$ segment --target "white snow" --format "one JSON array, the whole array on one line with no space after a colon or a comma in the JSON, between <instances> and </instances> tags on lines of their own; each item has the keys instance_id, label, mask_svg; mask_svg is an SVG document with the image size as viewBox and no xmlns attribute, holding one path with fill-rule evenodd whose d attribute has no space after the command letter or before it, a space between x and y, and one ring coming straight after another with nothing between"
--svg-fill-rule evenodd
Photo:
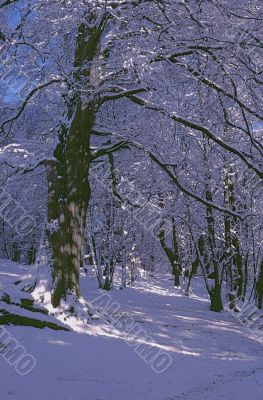
<instances>
[{"instance_id":1,"label":"white snow","mask_svg":"<svg viewBox=\"0 0 263 400\"><path fill-rule=\"evenodd\" d=\"M165 373L157 374L152 370L150 364L146 364L134 350L134 337L127 335L114 324L107 323L104 318L93 321L84 328L82 324L82 333L74 332L53 331L46 328L42 330L26 327L6 326L7 330L36 358L37 366L28 376L21 376L0 356L1 377L0 382L0 400L20 400L32 399L41 400L185 400L243 400L248 399L263 400L263 352L262 341L238 322L229 312L214 313L209 310L209 303L204 291L201 279L195 279L193 286L193 294L190 298L184 297L180 290L174 288L170 274L154 277L148 276L140 277L136 285L122 290L116 288L109 294L113 301L121 305L118 315L129 316L154 340L148 346L167 352L172 358L172 364ZM7 278L16 280L19 275L28 273L28 267L1 260L0 265L1 292L5 291ZM82 293L89 301L104 293L97 289L97 283L93 278L82 276Z\"/></svg>"}]
</instances>

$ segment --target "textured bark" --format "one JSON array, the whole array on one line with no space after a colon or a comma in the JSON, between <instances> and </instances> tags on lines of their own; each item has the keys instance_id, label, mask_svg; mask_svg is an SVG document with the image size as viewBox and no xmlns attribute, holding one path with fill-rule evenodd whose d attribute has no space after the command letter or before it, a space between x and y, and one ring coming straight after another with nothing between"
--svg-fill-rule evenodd
<instances>
[{"instance_id":1,"label":"textured bark","mask_svg":"<svg viewBox=\"0 0 263 400\"><path fill-rule=\"evenodd\" d=\"M219 312L223 310L223 305L221 295L221 287L216 281L215 285L210 292L210 299L211 301L210 310L215 312Z\"/></svg>"},{"instance_id":2,"label":"textured bark","mask_svg":"<svg viewBox=\"0 0 263 400\"><path fill-rule=\"evenodd\" d=\"M210 265L212 264L213 268L213 272L207 276L215 280L213 286L209 291L211 303L210 307L211 311L219 312L223 310L223 307L221 293L221 277L220 266L218 258L218 251L216 238L215 227L215 219L212 207L206 207L206 214L208 237L207 241L208 243L208 247L211 254L210 261ZM205 196L208 201L212 203L213 199L209 184L211 180L211 176L209 170L207 168L205 187ZM206 167L208 167L207 158L207 148L205 144L204 158ZM209 266L205 268L209 269ZM207 273L211 271L207 271Z\"/></svg>"},{"instance_id":3,"label":"textured bark","mask_svg":"<svg viewBox=\"0 0 263 400\"><path fill-rule=\"evenodd\" d=\"M257 304L258 308L262 309L263 303L263 261L261 261L259 274L258 279L256 285L256 294Z\"/></svg>"},{"instance_id":4,"label":"textured bark","mask_svg":"<svg viewBox=\"0 0 263 400\"><path fill-rule=\"evenodd\" d=\"M239 221L235 217L225 216L225 241L224 258L229 261L226 270L226 275L228 286L231 291L236 291L239 298L244 297L243 266L243 262L240 247L239 235L238 228ZM234 171L228 164L225 167L224 192L225 202L226 206L232 208L234 211L236 202L234 190L233 175ZM234 253L232 258L230 257L232 253Z\"/></svg>"},{"instance_id":5,"label":"textured bark","mask_svg":"<svg viewBox=\"0 0 263 400\"><path fill-rule=\"evenodd\" d=\"M159 237L160 243L166 255L169 260L172 267L172 273L174 276L174 283L176 287L180 287L180 267L179 263L178 254L173 250L166 244L165 234L164 230L160 227L159 233Z\"/></svg>"},{"instance_id":6,"label":"textured bark","mask_svg":"<svg viewBox=\"0 0 263 400\"><path fill-rule=\"evenodd\" d=\"M67 100L67 116L68 124L62 125L59 137L59 142L54 152L55 162L47 166L48 194L48 223L46 233L49 245L53 283L51 292L53 305L55 308L70 291L76 297L80 296L79 279L80 268L82 264L82 251L86 222L86 216L90 195L90 190L88 178L91 159L90 138L95 119L98 106L98 100L94 95L90 95L90 100L83 104L82 95L82 90L92 91L94 79L92 68L92 62L96 57L99 48L100 38L105 23L101 20L98 26L92 26L96 16L89 16L91 24L82 24L79 28L77 38L74 67L76 71L74 75L73 96Z\"/></svg>"},{"instance_id":7,"label":"textured bark","mask_svg":"<svg viewBox=\"0 0 263 400\"><path fill-rule=\"evenodd\" d=\"M164 219L161 222L158 235L161 246L170 262L172 269L172 273L174 276L174 285L179 288L180 284L181 268L179 254L179 249L177 237L176 226L176 222L175 217L172 217L172 248L167 244L166 237L166 233L164 229L165 223ZM165 205L163 196L159 194L159 206L163 209Z\"/></svg>"},{"instance_id":8,"label":"textured bark","mask_svg":"<svg viewBox=\"0 0 263 400\"><path fill-rule=\"evenodd\" d=\"M53 283L52 294L52 304L57 307L62 297L66 296L69 289L78 297L80 293L79 286L79 273L82 262L82 251L86 221L86 215L90 194L88 176L91 157L89 150L89 138L92 125L93 125L95 114L91 106L84 110L81 109L81 105L79 103L69 132L66 136L65 149L57 148L55 154L58 160L56 164L49 168L47 176L49 193L48 200L48 220L47 235L50 245Z\"/></svg>"}]
</instances>

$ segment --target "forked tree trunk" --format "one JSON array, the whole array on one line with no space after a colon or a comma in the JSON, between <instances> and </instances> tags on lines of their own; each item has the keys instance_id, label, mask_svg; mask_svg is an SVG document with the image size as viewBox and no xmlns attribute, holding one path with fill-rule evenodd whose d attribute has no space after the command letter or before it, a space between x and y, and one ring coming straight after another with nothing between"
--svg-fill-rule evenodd
<instances>
[{"instance_id":1,"label":"forked tree trunk","mask_svg":"<svg viewBox=\"0 0 263 400\"><path fill-rule=\"evenodd\" d=\"M175 287L180 287L180 278L182 269L180 264L179 249L176 230L176 224L175 217L172 217L172 239L173 249L167 244L166 240L165 223L164 219L162 219L159 229L158 235L161 246L170 262L172 269L172 273L174 276L174 283ZM159 204L162 209L164 208L164 199L162 195L159 195Z\"/></svg>"},{"instance_id":2,"label":"forked tree trunk","mask_svg":"<svg viewBox=\"0 0 263 400\"><path fill-rule=\"evenodd\" d=\"M172 273L174 276L174 285L177 287L181 286L180 285L180 281L181 269L180 267L178 254L167 245L166 240L164 229L163 230L161 226L159 232L159 237L160 243L166 255L170 262L172 269Z\"/></svg>"}]
</instances>

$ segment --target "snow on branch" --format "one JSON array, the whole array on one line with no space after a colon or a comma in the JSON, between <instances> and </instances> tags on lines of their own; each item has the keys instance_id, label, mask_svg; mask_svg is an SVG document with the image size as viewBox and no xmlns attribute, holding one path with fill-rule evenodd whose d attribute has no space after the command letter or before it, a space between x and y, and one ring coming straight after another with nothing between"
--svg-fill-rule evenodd
<instances>
[{"instance_id":1,"label":"snow on branch","mask_svg":"<svg viewBox=\"0 0 263 400\"><path fill-rule=\"evenodd\" d=\"M33 171L42 166L46 166L48 164L56 162L52 157L48 156L49 146L42 143L33 146L32 144L26 145L22 145L17 143L13 143L2 148L0 148L0 164L5 165L13 170L12 175L16 173L25 174Z\"/></svg>"},{"instance_id":2,"label":"snow on branch","mask_svg":"<svg viewBox=\"0 0 263 400\"><path fill-rule=\"evenodd\" d=\"M61 81L61 79L53 79L36 87L28 94L22 105L19 109L17 113L17 114L3 122L0 127L0 132L3 132L5 135L3 141L7 138L8 134L9 133L6 133L4 129L7 124L12 123L19 118L30 101L34 96L37 93L41 90L55 83L60 83Z\"/></svg>"},{"instance_id":3,"label":"snow on branch","mask_svg":"<svg viewBox=\"0 0 263 400\"><path fill-rule=\"evenodd\" d=\"M241 212L236 212L207 200L193 192L189 189L185 187L171 171L168 165L160 160L156 155L149 150L144 148L141 144L136 143L132 142L131 145L141 150L147 154L169 177L172 181L181 191L197 201L205 205L206 206L227 214L242 220L246 219L250 214L245 214Z\"/></svg>"},{"instance_id":4,"label":"snow on branch","mask_svg":"<svg viewBox=\"0 0 263 400\"><path fill-rule=\"evenodd\" d=\"M12 5L13 4L19 1L20 0L8 0L4 1L1 5L0 3L0 9L6 6Z\"/></svg>"},{"instance_id":5,"label":"snow on branch","mask_svg":"<svg viewBox=\"0 0 263 400\"><path fill-rule=\"evenodd\" d=\"M259 168L252 162L248 158L243 152L232 146L219 137L215 134L208 128L202 125L188 119L184 117L179 116L176 114L162 108L152 103L137 96L133 95L127 95L127 97L135 103L148 109L159 112L184 126L201 132L208 138L229 152L237 156L246 164L248 168L252 169L257 175L261 179L263 179L263 171Z\"/></svg>"}]
</instances>

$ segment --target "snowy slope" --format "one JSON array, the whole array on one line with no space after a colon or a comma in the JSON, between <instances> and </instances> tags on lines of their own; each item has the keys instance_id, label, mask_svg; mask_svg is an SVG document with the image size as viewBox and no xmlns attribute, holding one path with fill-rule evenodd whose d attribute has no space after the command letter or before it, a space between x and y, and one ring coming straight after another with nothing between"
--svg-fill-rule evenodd
<instances>
[{"instance_id":1,"label":"snowy slope","mask_svg":"<svg viewBox=\"0 0 263 400\"><path fill-rule=\"evenodd\" d=\"M111 322L107 323L104 317L90 324L83 333L74 332L52 331L46 328L42 330L25 327L7 327L8 331L36 358L37 366L28 376L20 376L4 359L0 358L1 377L0 382L0 400L12 399L21 400L29 399L46 400L169 400L175 399L196 400L206 399L215 400L227 399L240 400L251 398L258 400L263 400L263 349L261 341L239 324L230 313L224 312L219 314L210 312L208 300L203 292L201 281L197 279L194 283L194 295L190 298L184 297L178 289L174 289L169 275L165 275L161 278L146 277L139 279L137 285L123 290L115 289L110 293L112 300L122 307L117 313L131 317L152 339L148 346L168 353L172 358L172 365L163 374L157 374L134 350L134 342L142 339L126 335ZM83 291L86 298L93 300L102 293L96 289L96 282L83 277ZM0 262L2 276L7 276L14 266ZM19 266L24 274L26 267Z\"/></svg>"}]
</instances>

